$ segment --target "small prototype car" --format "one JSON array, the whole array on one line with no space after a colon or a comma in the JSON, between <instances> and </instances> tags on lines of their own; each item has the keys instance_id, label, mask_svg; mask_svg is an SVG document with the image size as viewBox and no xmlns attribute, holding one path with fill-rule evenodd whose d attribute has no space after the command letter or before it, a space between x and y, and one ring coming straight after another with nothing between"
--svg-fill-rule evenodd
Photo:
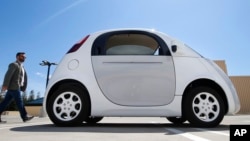
<instances>
[{"instance_id":1,"label":"small prototype car","mask_svg":"<svg viewBox=\"0 0 250 141\"><path fill-rule=\"evenodd\" d=\"M203 57L185 44L158 31L146 29L116 29L114 30L101 31L88 35L76 44L67 52L58 65L51 78L47 87L43 105L49 117L54 124L58 126L75 126L84 122L89 123L97 123L104 117L165 117L171 122L177 124L187 121L195 126L204 127L213 127L218 125L223 119L224 115L237 113L240 108L240 103L235 88L227 75L212 61Z\"/></svg>"}]
</instances>

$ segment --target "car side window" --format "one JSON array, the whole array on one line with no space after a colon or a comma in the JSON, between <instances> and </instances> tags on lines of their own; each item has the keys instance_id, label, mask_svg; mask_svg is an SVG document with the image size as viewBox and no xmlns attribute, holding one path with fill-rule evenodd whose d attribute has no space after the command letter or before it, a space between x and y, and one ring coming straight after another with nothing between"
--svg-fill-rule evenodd
<instances>
[{"instance_id":1,"label":"car side window","mask_svg":"<svg viewBox=\"0 0 250 141\"><path fill-rule=\"evenodd\" d=\"M109 37L105 45L106 55L155 55L155 53L159 47L159 46L156 40L153 38L149 36L142 34L117 34Z\"/></svg>"},{"instance_id":2,"label":"car side window","mask_svg":"<svg viewBox=\"0 0 250 141\"><path fill-rule=\"evenodd\" d=\"M170 55L170 53L167 46L163 40L157 36L153 34L147 32L127 31L124 31L120 32L111 32L103 34L96 38L96 39L93 44L92 49L92 54L93 56L100 55L105 55L109 56L114 55L147 55L151 56L160 55Z\"/></svg>"}]
</instances>

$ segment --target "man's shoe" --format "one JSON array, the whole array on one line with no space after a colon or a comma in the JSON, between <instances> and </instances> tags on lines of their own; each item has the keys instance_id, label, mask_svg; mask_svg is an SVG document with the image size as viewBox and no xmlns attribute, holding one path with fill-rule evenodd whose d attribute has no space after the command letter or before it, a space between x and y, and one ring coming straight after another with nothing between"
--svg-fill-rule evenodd
<instances>
[{"instance_id":1,"label":"man's shoe","mask_svg":"<svg viewBox=\"0 0 250 141\"><path fill-rule=\"evenodd\" d=\"M1 117L0 119L0 123L6 123L8 121L5 121L1 120Z\"/></svg>"},{"instance_id":2,"label":"man's shoe","mask_svg":"<svg viewBox=\"0 0 250 141\"><path fill-rule=\"evenodd\" d=\"M3 121L1 118L1 112L0 115L0 123L6 123L8 121Z\"/></svg>"},{"instance_id":3,"label":"man's shoe","mask_svg":"<svg viewBox=\"0 0 250 141\"><path fill-rule=\"evenodd\" d=\"M23 122L26 122L34 118L34 116L27 116L24 120L23 118Z\"/></svg>"},{"instance_id":4,"label":"man's shoe","mask_svg":"<svg viewBox=\"0 0 250 141\"><path fill-rule=\"evenodd\" d=\"M0 123L6 123L7 121L0 120Z\"/></svg>"},{"instance_id":5,"label":"man's shoe","mask_svg":"<svg viewBox=\"0 0 250 141\"><path fill-rule=\"evenodd\" d=\"M2 121L1 119L0 124L3 123L7 123L7 121Z\"/></svg>"}]
</instances>

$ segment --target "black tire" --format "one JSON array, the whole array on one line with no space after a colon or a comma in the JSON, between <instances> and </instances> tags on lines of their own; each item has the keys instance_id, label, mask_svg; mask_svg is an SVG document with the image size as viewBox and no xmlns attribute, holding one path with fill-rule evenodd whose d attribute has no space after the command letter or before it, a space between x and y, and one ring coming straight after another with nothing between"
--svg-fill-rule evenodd
<instances>
[{"instance_id":1,"label":"black tire","mask_svg":"<svg viewBox=\"0 0 250 141\"><path fill-rule=\"evenodd\" d=\"M223 119L225 112L225 107L224 103L222 99L216 90L213 89L208 87L198 87L191 89L188 94L188 95L185 96L183 105L184 111L184 115L189 122L193 125L199 127L214 127L220 124L220 123Z\"/></svg>"},{"instance_id":2,"label":"black tire","mask_svg":"<svg viewBox=\"0 0 250 141\"><path fill-rule=\"evenodd\" d=\"M84 121L88 124L95 124L103 119L103 117L94 117L90 116L92 117L86 117L88 118Z\"/></svg>"},{"instance_id":3,"label":"black tire","mask_svg":"<svg viewBox=\"0 0 250 141\"><path fill-rule=\"evenodd\" d=\"M89 116L90 106L89 100L85 89L82 88L81 85L75 83L71 83L69 84L60 86L52 95L49 99L47 106L47 112L49 117L54 124L58 126L74 126L81 125L84 120Z\"/></svg>"},{"instance_id":4,"label":"black tire","mask_svg":"<svg viewBox=\"0 0 250 141\"><path fill-rule=\"evenodd\" d=\"M185 118L181 117L167 117L167 119L171 122L175 124L181 124L185 122L187 120Z\"/></svg>"}]
</instances>

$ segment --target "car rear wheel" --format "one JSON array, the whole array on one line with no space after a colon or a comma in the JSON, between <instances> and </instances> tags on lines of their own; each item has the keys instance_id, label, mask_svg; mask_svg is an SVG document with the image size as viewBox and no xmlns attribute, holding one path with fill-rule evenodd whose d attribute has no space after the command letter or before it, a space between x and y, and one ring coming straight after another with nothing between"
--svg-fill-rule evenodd
<instances>
[{"instance_id":1,"label":"car rear wheel","mask_svg":"<svg viewBox=\"0 0 250 141\"><path fill-rule=\"evenodd\" d=\"M225 112L225 108L224 103L222 99L217 91L211 88L207 87L198 87L191 89L186 97L185 97L183 105L184 109L184 114L186 118L189 122L195 126L202 127L213 127L218 125L222 120L224 116Z\"/></svg>"},{"instance_id":2,"label":"car rear wheel","mask_svg":"<svg viewBox=\"0 0 250 141\"><path fill-rule=\"evenodd\" d=\"M89 100L87 96L86 91L78 84L73 83L71 84L63 85L59 87L57 91L55 91L48 101L47 110L48 115L55 125L60 126L75 126L81 124L89 115Z\"/></svg>"}]
</instances>

